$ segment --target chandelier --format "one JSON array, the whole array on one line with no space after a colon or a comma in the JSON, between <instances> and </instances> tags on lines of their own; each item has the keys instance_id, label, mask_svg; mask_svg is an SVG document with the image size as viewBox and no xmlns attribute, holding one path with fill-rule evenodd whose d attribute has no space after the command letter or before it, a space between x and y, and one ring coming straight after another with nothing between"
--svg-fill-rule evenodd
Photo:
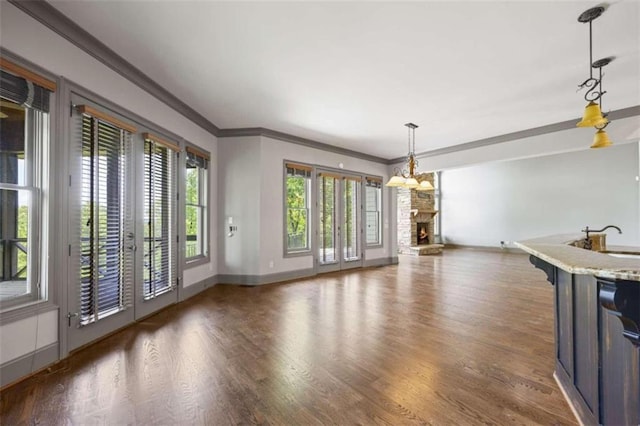
<instances>
[{"instance_id":1,"label":"chandelier","mask_svg":"<svg viewBox=\"0 0 640 426\"><path fill-rule=\"evenodd\" d=\"M606 11L604 6L597 6L583 12L578 18L578 22L589 23L589 77L579 86L578 90L586 88L587 90L584 97L588 103L586 107L581 121L576 124L577 127L593 127L597 130L595 134L591 148L601 148L611 146L612 144L605 130L609 122L607 114L602 112L602 100L605 93L602 82L603 78L603 68L612 61L615 57L608 57L593 62L592 22ZM594 78L594 69L598 69L598 78Z\"/></svg>"},{"instance_id":2,"label":"chandelier","mask_svg":"<svg viewBox=\"0 0 640 426\"><path fill-rule=\"evenodd\" d=\"M424 191L435 190L431 183L427 180L418 181L418 177L416 177L415 170L418 163L415 157L415 130L418 126L413 123L408 123L404 125L408 128L408 150L409 150L406 161L408 169L401 169L397 167L394 170L394 174L386 184L389 187L398 187L412 189L419 191Z\"/></svg>"}]
</instances>

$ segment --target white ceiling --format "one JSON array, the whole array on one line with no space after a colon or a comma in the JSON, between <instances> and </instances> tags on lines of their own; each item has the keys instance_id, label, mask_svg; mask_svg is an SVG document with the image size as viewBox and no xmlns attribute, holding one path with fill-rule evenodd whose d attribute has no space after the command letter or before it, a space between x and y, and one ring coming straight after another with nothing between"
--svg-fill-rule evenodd
<instances>
[{"instance_id":1,"label":"white ceiling","mask_svg":"<svg viewBox=\"0 0 640 426\"><path fill-rule=\"evenodd\" d=\"M577 16L596 2L476 2L223 2L201 1L51 1L55 7L220 128L263 127L386 158L402 157L407 153L407 133L403 123L411 121L421 126L416 131L416 152L422 152L580 117L585 103L582 92L576 93L577 86L588 76L588 25L577 22ZM617 59L605 68L605 111L640 105L640 1L616 1L594 24L594 59L614 55Z\"/></svg>"}]
</instances>

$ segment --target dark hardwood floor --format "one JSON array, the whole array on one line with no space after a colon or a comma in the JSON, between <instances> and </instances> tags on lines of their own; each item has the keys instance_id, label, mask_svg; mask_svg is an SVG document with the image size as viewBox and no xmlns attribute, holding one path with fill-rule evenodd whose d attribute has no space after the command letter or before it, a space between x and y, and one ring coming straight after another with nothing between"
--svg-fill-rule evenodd
<instances>
[{"instance_id":1,"label":"dark hardwood floor","mask_svg":"<svg viewBox=\"0 0 640 426\"><path fill-rule=\"evenodd\" d=\"M339 273L261 287L217 286L75 353L52 368L2 391L0 410L2 425L29 424L83 425L106 424L184 425L273 424L299 425L318 424L456 424L576 424L572 414L552 376L554 366L552 289L543 273L533 268L524 255L464 249L448 250L441 256L401 257L399 265Z\"/></svg>"}]
</instances>

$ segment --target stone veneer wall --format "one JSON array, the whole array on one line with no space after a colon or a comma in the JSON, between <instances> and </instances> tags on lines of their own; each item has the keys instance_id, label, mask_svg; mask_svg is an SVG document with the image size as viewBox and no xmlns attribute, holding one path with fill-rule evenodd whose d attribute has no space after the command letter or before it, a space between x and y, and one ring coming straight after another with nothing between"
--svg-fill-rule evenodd
<instances>
[{"instance_id":1,"label":"stone veneer wall","mask_svg":"<svg viewBox=\"0 0 640 426\"><path fill-rule=\"evenodd\" d=\"M398 238L398 253L409 253L409 247L417 247L417 223L428 222L428 232L429 244L434 244L434 215L422 213L415 216L410 211L417 208L419 211L434 210L435 206L434 191L428 191L424 192L401 188L397 188L397 214L398 222L397 226ZM434 184L434 173L425 173L417 176L419 180L427 180Z\"/></svg>"}]
</instances>

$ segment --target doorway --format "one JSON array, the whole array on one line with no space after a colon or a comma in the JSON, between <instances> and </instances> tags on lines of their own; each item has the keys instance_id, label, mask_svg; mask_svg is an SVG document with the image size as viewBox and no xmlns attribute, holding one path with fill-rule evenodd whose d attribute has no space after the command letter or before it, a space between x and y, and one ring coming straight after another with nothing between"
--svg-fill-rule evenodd
<instances>
[{"instance_id":1,"label":"doorway","mask_svg":"<svg viewBox=\"0 0 640 426\"><path fill-rule=\"evenodd\" d=\"M316 178L317 210L317 245L316 250L318 269L319 273L362 267L363 263L362 248L362 237L363 233L362 220L362 180L360 176L338 173L326 170L318 170Z\"/></svg>"},{"instance_id":2,"label":"doorway","mask_svg":"<svg viewBox=\"0 0 640 426\"><path fill-rule=\"evenodd\" d=\"M155 138L147 133L140 137L135 127L118 118L100 112L83 98L77 98L71 120L72 147L70 157L69 270L67 298L68 312L66 316L68 351L73 350L127 325L177 301L177 225L176 180L178 161L177 148L157 142Z\"/></svg>"}]
</instances>

